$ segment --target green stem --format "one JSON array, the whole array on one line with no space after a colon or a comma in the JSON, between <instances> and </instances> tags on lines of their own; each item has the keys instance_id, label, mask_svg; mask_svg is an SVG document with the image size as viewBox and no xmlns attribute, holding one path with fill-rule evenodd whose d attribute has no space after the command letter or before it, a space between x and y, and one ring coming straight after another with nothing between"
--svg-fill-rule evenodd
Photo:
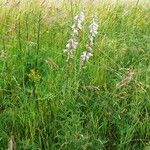
<instances>
[{"instance_id":1,"label":"green stem","mask_svg":"<svg viewBox=\"0 0 150 150\"><path fill-rule=\"evenodd\" d=\"M37 43L36 56L35 68L37 69L38 65L38 58L40 46L40 36L41 22L41 12L39 15L38 23L37 36Z\"/></svg>"}]
</instances>

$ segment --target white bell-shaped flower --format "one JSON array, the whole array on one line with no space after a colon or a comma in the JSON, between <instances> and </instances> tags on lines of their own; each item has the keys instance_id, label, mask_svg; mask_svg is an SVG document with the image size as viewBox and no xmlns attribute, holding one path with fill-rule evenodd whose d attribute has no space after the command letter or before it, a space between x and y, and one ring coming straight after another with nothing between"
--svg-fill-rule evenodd
<instances>
[{"instance_id":1,"label":"white bell-shaped flower","mask_svg":"<svg viewBox=\"0 0 150 150\"><path fill-rule=\"evenodd\" d=\"M81 56L82 61L85 62L89 61L90 57L94 56L93 55L93 54L87 51L84 51Z\"/></svg>"},{"instance_id":2,"label":"white bell-shaped flower","mask_svg":"<svg viewBox=\"0 0 150 150\"><path fill-rule=\"evenodd\" d=\"M94 20L93 18L93 21L91 25L89 27L91 35L94 37L98 34L97 29L98 31L98 25Z\"/></svg>"},{"instance_id":3,"label":"white bell-shaped flower","mask_svg":"<svg viewBox=\"0 0 150 150\"><path fill-rule=\"evenodd\" d=\"M81 22L82 21L83 22L85 17L84 13L81 11L79 18Z\"/></svg>"}]
</instances>

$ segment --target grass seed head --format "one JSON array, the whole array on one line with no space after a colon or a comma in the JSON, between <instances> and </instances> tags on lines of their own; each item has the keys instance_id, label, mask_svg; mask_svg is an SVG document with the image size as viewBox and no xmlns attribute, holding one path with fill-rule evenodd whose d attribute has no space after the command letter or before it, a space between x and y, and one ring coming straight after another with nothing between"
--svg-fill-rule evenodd
<instances>
[{"instance_id":1,"label":"grass seed head","mask_svg":"<svg viewBox=\"0 0 150 150\"><path fill-rule=\"evenodd\" d=\"M126 77L119 82L116 86L117 89L119 89L128 85L133 78L134 72L130 69L129 69Z\"/></svg>"}]
</instances>

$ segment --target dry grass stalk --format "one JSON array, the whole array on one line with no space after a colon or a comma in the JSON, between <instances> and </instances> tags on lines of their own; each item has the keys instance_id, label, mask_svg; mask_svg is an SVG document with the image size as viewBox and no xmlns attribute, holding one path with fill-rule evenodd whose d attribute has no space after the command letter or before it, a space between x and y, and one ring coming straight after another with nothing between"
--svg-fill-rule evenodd
<instances>
[{"instance_id":1,"label":"dry grass stalk","mask_svg":"<svg viewBox=\"0 0 150 150\"><path fill-rule=\"evenodd\" d=\"M45 23L49 26L50 25L61 20L65 19L67 16L65 12L63 10L56 7L48 7L50 6L46 7L45 11L43 13L43 18L42 16L44 23Z\"/></svg>"},{"instance_id":2,"label":"dry grass stalk","mask_svg":"<svg viewBox=\"0 0 150 150\"><path fill-rule=\"evenodd\" d=\"M134 72L130 69L129 68L127 76L119 82L116 86L117 89L119 89L128 85L129 83L133 78Z\"/></svg>"},{"instance_id":3,"label":"dry grass stalk","mask_svg":"<svg viewBox=\"0 0 150 150\"><path fill-rule=\"evenodd\" d=\"M9 150L15 150L15 144L12 134L9 141Z\"/></svg>"},{"instance_id":4,"label":"dry grass stalk","mask_svg":"<svg viewBox=\"0 0 150 150\"><path fill-rule=\"evenodd\" d=\"M45 61L49 66L51 69L59 69L59 67L52 59L48 58L46 58Z\"/></svg>"},{"instance_id":5,"label":"dry grass stalk","mask_svg":"<svg viewBox=\"0 0 150 150\"><path fill-rule=\"evenodd\" d=\"M98 86L82 86L80 87L82 90L93 91L99 91L100 90Z\"/></svg>"}]
</instances>

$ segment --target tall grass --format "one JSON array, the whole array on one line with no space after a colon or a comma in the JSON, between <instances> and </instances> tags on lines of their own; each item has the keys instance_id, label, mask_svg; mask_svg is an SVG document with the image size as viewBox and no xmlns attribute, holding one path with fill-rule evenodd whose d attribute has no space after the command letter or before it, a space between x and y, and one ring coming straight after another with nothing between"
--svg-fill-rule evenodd
<instances>
[{"instance_id":1,"label":"tall grass","mask_svg":"<svg viewBox=\"0 0 150 150\"><path fill-rule=\"evenodd\" d=\"M25 2L20 1L20 3L10 2L6 3L2 1L0 7L0 106L0 149L3 150L14 147L15 149L34 150L38 149L45 150L56 149L91 150L112 149L122 150L126 149L145 150L150 150L150 50L150 4L145 2L144 4L138 3L134 3L126 5L123 3L109 3L105 2L96 4L89 2L85 7L84 1L79 1L79 3L74 3L74 1L67 1L57 4L32 0ZM66 43L70 36L70 27L72 23L73 16L77 15L80 11L84 11L85 17L83 28L78 38L79 42L75 59L69 63L67 62L63 52ZM93 50L93 55L84 68L80 70L80 57L82 52L86 50L86 44L88 40L89 32L88 28L94 14L98 19L99 29Z\"/></svg>"}]
</instances>

